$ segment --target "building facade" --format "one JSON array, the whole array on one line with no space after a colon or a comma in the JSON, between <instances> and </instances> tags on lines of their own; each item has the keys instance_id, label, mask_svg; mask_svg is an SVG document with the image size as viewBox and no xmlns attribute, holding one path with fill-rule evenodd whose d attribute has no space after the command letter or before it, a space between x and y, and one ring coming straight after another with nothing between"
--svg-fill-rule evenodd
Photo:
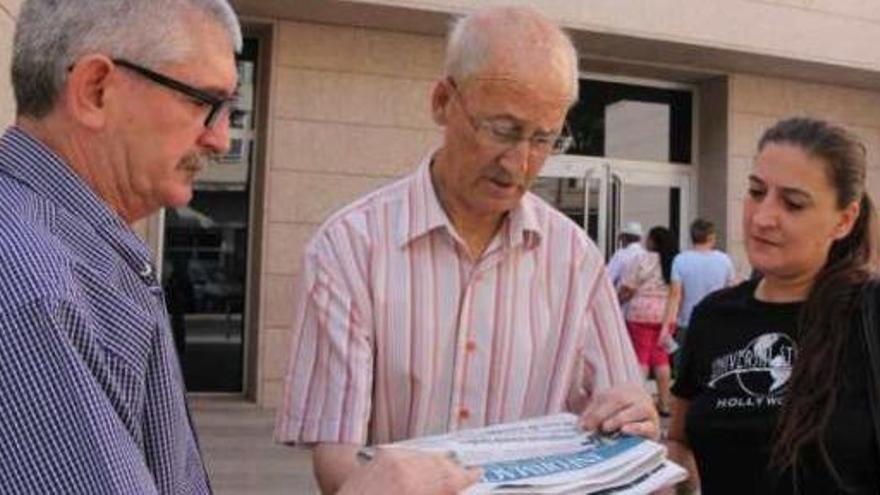
<instances>
[{"instance_id":1,"label":"building facade","mask_svg":"<svg viewBox=\"0 0 880 495\"><path fill-rule=\"evenodd\" d=\"M740 275L748 274L741 227L742 198L756 142L763 129L786 115L818 116L839 122L856 132L869 146L871 192L880 196L880 40L880 3L871 0L548 0L527 2L460 0L232 0L246 27L248 44L240 62L243 104L234 117L234 153L202 179L192 208L165 213L137 226L156 250L166 273L187 273L195 302L186 309L187 360L194 389L241 392L268 408L279 404L303 246L327 215L353 199L406 173L442 138L428 111L432 83L442 75L445 30L453 16L490 4L532 4L568 28L581 58L581 99L567 120L579 144L573 153L550 160L534 189L586 228L608 254L620 225L631 220L670 226L686 241L686 226L696 215L711 219L720 227L722 246L734 257ZM19 0L0 0L0 64L8 66L11 29ZM0 122L11 122L13 113L7 70L0 75Z\"/></svg>"}]
</instances>

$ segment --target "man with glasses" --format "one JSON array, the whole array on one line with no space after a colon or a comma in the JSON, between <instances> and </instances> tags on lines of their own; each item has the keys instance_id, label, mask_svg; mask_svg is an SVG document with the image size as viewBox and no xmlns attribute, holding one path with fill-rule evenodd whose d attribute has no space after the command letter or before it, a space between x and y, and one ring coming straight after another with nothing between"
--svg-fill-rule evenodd
<instances>
[{"instance_id":1,"label":"man with glasses","mask_svg":"<svg viewBox=\"0 0 880 495\"><path fill-rule=\"evenodd\" d=\"M568 410L582 413L585 427L657 436L657 415L645 390L601 255L579 227L527 190L550 154L563 152L571 140L564 131L565 114L578 95L577 55L571 43L557 26L530 8L490 8L459 20L450 33L444 77L436 83L431 100L432 118L445 129L442 146L428 154L413 174L360 200L336 214L322 226L307 247L283 403L275 434L284 443L313 445L316 476L325 493L333 492L356 466L355 453L364 442L381 443Z\"/></svg>"},{"instance_id":2,"label":"man with glasses","mask_svg":"<svg viewBox=\"0 0 880 495\"><path fill-rule=\"evenodd\" d=\"M21 6L15 33L12 78L17 107L16 122L0 140L0 335L0 493L165 494L210 493L210 488L185 400L185 392L162 293L149 250L129 226L163 207L183 206L191 199L193 177L213 156L227 152L229 145L229 115L237 84L234 54L243 44L237 19L226 0L26 0ZM446 493L472 482L475 477L443 458L382 453L372 466L358 470L345 490L349 493Z\"/></svg>"},{"instance_id":3,"label":"man with glasses","mask_svg":"<svg viewBox=\"0 0 880 495\"><path fill-rule=\"evenodd\" d=\"M193 177L213 155L225 153L229 145L228 115L237 85L234 54L242 42L237 18L225 0L78 0L71 2L27 0L21 4L13 45L12 81L17 107L16 120L0 140L0 333L0 493L142 493L183 494L210 493L210 487L189 416L161 288L149 250L129 226L165 206L182 206L191 199Z\"/></svg>"}]
</instances>

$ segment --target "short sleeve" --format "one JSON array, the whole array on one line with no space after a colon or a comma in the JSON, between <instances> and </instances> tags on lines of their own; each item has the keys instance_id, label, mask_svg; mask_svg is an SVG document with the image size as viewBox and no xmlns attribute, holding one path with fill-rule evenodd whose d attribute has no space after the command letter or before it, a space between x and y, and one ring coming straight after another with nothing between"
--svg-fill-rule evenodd
<instances>
[{"instance_id":1,"label":"short sleeve","mask_svg":"<svg viewBox=\"0 0 880 495\"><path fill-rule=\"evenodd\" d=\"M300 300L297 305L284 391L283 402L277 416L275 435L277 441L290 444L313 443L343 443L362 444L366 443L371 405L373 359L372 334L368 324L371 319L354 286L353 277L357 277L356 270L344 270L345 262L339 258L340 243L324 239L313 244L305 259Z\"/></svg>"},{"instance_id":2,"label":"short sleeve","mask_svg":"<svg viewBox=\"0 0 880 495\"><path fill-rule=\"evenodd\" d=\"M673 260L671 271L671 275L670 279L673 281L680 282L682 278L682 273L681 275L683 261L682 260L681 255L676 255Z\"/></svg>"}]
</instances>

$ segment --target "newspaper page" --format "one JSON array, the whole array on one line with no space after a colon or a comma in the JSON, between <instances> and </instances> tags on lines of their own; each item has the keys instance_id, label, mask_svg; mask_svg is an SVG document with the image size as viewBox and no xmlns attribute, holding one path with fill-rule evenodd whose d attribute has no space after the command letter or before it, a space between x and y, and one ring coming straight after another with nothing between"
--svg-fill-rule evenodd
<instances>
[{"instance_id":1,"label":"newspaper page","mask_svg":"<svg viewBox=\"0 0 880 495\"><path fill-rule=\"evenodd\" d=\"M622 435L607 436L583 431L578 425L578 417L572 414L563 413L528 420L408 440L382 447L411 449L426 452L441 453L452 456L464 465L479 467L483 473L481 481L464 493L471 495L491 493L528 494L634 494L647 493L683 480L686 476L685 470L666 459L665 447L644 438Z\"/></svg>"}]
</instances>

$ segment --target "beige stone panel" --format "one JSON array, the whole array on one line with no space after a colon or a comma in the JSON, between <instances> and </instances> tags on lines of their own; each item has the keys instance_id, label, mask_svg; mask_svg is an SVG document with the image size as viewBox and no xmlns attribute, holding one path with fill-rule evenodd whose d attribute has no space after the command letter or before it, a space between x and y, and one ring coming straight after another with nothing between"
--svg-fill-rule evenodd
<instances>
[{"instance_id":1,"label":"beige stone panel","mask_svg":"<svg viewBox=\"0 0 880 495\"><path fill-rule=\"evenodd\" d=\"M293 324L296 302L296 285L298 281L298 277L290 275L265 274L264 278L265 296L263 300L262 323L268 327L288 327Z\"/></svg>"},{"instance_id":2,"label":"beige stone panel","mask_svg":"<svg viewBox=\"0 0 880 495\"><path fill-rule=\"evenodd\" d=\"M260 388L258 393L257 402L261 408L270 409L277 409L281 406L283 398L283 387L284 385L282 380L262 380L260 383Z\"/></svg>"},{"instance_id":3,"label":"beige stone panel","mask_svg":"<svg viewBox=\"0 0 880 495\"><path fill-rule=\"evenodd\" d=\"M371 191L393 180L388 178L378 178L324 174L274 172L270 174L268 216L270 222L295 222L322 223L333 212Z\"/></svg>"},{"instance_id":4,"label":"beige stone panel","mask_svg":"<svg viewBox=\"0 0 880 495\"><path fill-rule=\"evenodd\" d=\"M859 137L866 146L868 167L880 167L880 127L871 127L849 126L849 129ZM880 124L880 115L878 115L878 124Z\"/></svg>"},{"instance_id":5,"label":"beige stone panel","mask_svg":"<svg viewBox=\"0 0 880 495\"><path fill-rule=\"evenodd\" d=\"M880 167L869 167L867 175L867 187L876 207L880 204Z\"/></svg>"},{"instance_id":6,"label":"beige stone panel","mask_svg":"<svg viewBox=\"0 0 880 495\"><path fill-rule=\"evenodd\" d=\"M785 81L786 91L790 92L792 106L786 114L803 115L839 122L854 121L862 121L865 116L858 109L868 104L867 92L849 92L835 86L803 83L792 81Z\"/></svg>"},{"instance_id":7,"label":"beige stone panel","mask_svg":"<svg viewBox=\"0 0 880 495\"><path fill-rule=\"evenodd\" d=\"M729 78L730 96L730 111L774 116L786 114L793 105L790 100L791 94L785 90L785 87L781 80L743 74L734 74Z\"/></svg>"},{"instance_id":8,"label":"beige stone panel","mask_svg":"<svg viewBox=\"0 0 880 495\"><path fill-rule=\"evenodd\" d=\"M730 245L737 243L742 243L744 240L744 234L742 224L742 212L744 202L742 196L734 199L729 203L728 208L732 215L730 215L732 222L728 224L726 239L727 244Z\"/></svg>"},{"instance_id":9,"label":"beige stone panel","mask_svg":"<svg viewBox=\"0 0 880 495\"><path fill-rule=\"evenodd\" d=\"M774 78L761 77L751 75L737 74L731 77L731 101L733 111L766 116L778 119L794 115L805 115L860 126L877 126L880 121L880 92L876 92Z\"/></svg>"},{"instance_id":10,"label":"beige stone panel","mask_svg":"<svg viewBox=\"0 0 880 495\"><path fill-rule=\"evenodd\" d=\"M729 161L728 172L725 187L727 188L728 196L731 201L744 198L748 184L748 176L752 169L753 159L752 155L747 157L732 157Z\"/></svg>"},{"instance_id":11,"label":"beige stone panel","mask_svg":"<svg viewBox=\"0 0 880 495\"><path fill-rule=\"evenodd\" d=\"M424 130L408 128L382 127L302 121L276 120L275 135L272 164L275 168L287 170L370 175L375 176L399 176L411 171L432 147L438 145L442 139L442 130Z\"/></svg>"},{"instance_id":12,"label":"beige stone panel","mask_svg":"<svg viewBox=\"0 0 880 495\"><path fill-rule=\"evenodd\" d=\"M263 332L261 342L262 350L261 355L262 377L264 381L268 381L283 380L286 372L288 361L291 331L287 328L266 328Z\"/></svg>"},{"instance_id":13,"label":"beige stone panel","mask_svg":"<svg viewBox=\"0 0 880 495\"><path fill-rule=\"evenodd\" d=\"M0 8L0 130L11 124L14 120L15 112L14 96L10 79L10 71L14 25L14 20L8 13ZM0 7L5 7L5 5L0 5Z\"/></svg>"},{"instance_id":14,"label":"beige stone panel","mask_svg":"<svg viewBox=\"0 0 880 495\"><path fill-rule=\"evenodd\" d=\"M738 157L746 157L751 158L756 152L756 148L758 141L765 130L774 124L779 118L764 115L745 113L735 113L730 120L731 122L731 141L730 153Z\"/></svg>"},{"instance_id":15,"label":"beige stone panel","mask_svg":"<svg viewBox=\"0 0 880 495\"><path fill-rule=\"evenodd\" d=\"M431 80L442 74L444 51L444 42L442 38L369 29L294 22L285 22L280 25L278 63L287 66L369 74L400 75Z\"/></svg>"},{"instance_id":16,"label":"beige stone panel","mask_svg":"<svg viewBox=\"0 0 880 495\"><path fill-rule=\"evenodd\" d=\"M318 227L317 223L308 224L281 222L270 222L268 227L266 257L264 261L265 271L272 274L281 275L292 275L300 272L303 252L307 243Z\"/></svg>"},{"instance_id":17,"label":"beige stone panel","mask_svg":"<svg viewBox=\"0 0 880 495\"><path fill-rule=\"evenodd\" d=\"M436 128L430 116L431 81L370 75L285 68L278 69L275 103L276 107L275 116L281 118L391 126L431 129Z\"/></svg>"}]
</instances>

